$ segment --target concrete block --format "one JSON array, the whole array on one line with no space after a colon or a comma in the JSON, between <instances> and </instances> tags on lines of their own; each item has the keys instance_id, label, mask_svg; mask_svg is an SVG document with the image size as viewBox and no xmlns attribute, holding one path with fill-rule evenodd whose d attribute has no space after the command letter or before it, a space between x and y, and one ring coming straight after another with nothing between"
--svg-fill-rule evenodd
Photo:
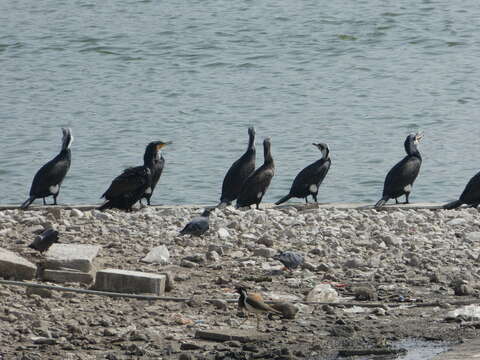
<instances>
[{"instance_id":1,"label":"concrete block","mask_svg":"<svg viewBox=\"0 0 480 360\"><path fill-rule=\"evenodd\" d=\"M34 278L37 270L37 266L20 256L8 250L0 248L0 277L7 278L7 279L12 278L16 280L30 280Z\"/></svg>"},{"instance_id":2,"label":"concrete block","mask_svg":"<svg viewBox=\"0 0 480 360\"><path fill-rule=\"evenodd\" d=\"M164 295L165 291L166 275L124 270L116 269L104 269L106 270L101 270L96 273L95 290L124 293L152 293L160 296Z\"/></svg>"},{"instance_id":3,"label":"concrete block","mask_svg":"<svg viewBox=\"0 0 480 360\"><path fill-rule=\"evenodd\" d=\"M269 339L272 335L257 332L252 330L228 329L219 329L217 330L197 330L195 334L195 338L208 340L215 341L231 341L231 340L243 342L243 343L250 342L265 341Z\"/></svg>"},{"instance_id":4,"label":"concrete block","mask_svg":"<svg viewBox=\"0 0 480 360\"><path fill-rule=\"evenodd\" d=\"M90 284L94 279L92 273L86 273L78 271L65 270L61 270L45 269L42 273L42 280L55 282L62 283L69 283L67 282Z\"/></svg>"},{"instance_id":5,"label":"concrete block","mask_svg":"<svg viewBox=\"0 0 480 360\"><path fill-rule=\"evenodd\" d=\"M46 254L46 259L44 263L46 269L58 269L65 268L74 269L86 273L91 272L94 268L93 263L101 247L96 245L74 244L53 244Z\"/></svg>"}]
</instances>

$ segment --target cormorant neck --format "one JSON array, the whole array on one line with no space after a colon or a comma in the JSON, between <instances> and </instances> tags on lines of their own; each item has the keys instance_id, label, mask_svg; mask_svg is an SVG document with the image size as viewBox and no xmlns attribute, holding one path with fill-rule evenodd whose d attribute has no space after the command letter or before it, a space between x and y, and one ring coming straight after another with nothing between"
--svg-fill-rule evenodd
<instances>
[{"instance_id":1,"label":"cormorant neck","mask_svg":"<svg viewBox=\"0 0 480 360\"><path fill-rule=\"evenodd\" d=\"M255 145L254 142L255 138L253 134L250 134L249 137L249 141L248 145L247 150L253 150L255 149Z\"/></svg>"},{"instance_id":2,"label":"cormorant neck","mask_svg":"<svg viewBox=\"0 0 480 360\"><path fill-rule=\"evenodd\" d=\"M322 151L323 159L326 160L329 158L329 149L327 148Z\"/></svg>"},{"instance_id":3,"label":"cormorant neck","mask_svg":"<svg viewBox=\"0 0 480 360\"><path fill-rule=\"evenodd\" d=\"M421 158L421 156L417 146L415 143L415 142L412 141L405 144L405 150L408 156L415 156Z\"/></svg>"},{"instance_id":4,"label":"cormorant neck","mask_svg":"<svg viewBox=\"0 0 480 360\"><path fill-rule=\"evenodd\" d=\"M273 165L273 162L274 164L273 158L271 154L270 148L270 144L269 143L265 143L267 144L264 144L264 163L269 165Z\"/></svg>"},{"instance_id":5,"label":"cormorant neck","mask_svg":"<svg viewBox=\"0 0 480 360\"><path fill-rule=\"evenodd\" d=\"M158 151L148 149L145 151L144 158L144 165L149 167L153 165L156 159L158 159Z\"/></svg>"}]
</instances>

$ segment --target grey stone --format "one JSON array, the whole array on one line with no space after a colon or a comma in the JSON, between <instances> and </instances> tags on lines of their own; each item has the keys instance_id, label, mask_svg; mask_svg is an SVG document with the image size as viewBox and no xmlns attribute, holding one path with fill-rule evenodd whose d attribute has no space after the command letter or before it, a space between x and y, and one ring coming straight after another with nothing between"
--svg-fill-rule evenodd
<instances>
[{"instance_id":1,"label":"grey stone","mask_svg":"<svg viewBox=\"0 0 480 360\"><path fill-rule=\"evenodd\" d=\"M318 284L307 294L306 300L310 302L336 302L340 299L337 292L330 284Z\"/></svg>"},{"instance_id":2,"label":"grey stone","mask_svg":"<svg viewBox=\"0 0 480 360\"><path fill-rule=\"evenodd\" d=\"M191 255L184 257L184 261L185 260L199 264L201 264L205 263L205 258L203 255L199 254L194 254L192 255Z\"/></svg>"},{"instance_id":3,"label":"grey stone","mask_svg":"<svg viewBox=\"0 0 480 360\"><path fill-rule=\"evenodd\" d=\"M274 249L264 247L266 248L258 248L253 251L253 255L256 256L268 258L272 258L278 252Z\"/></svg>"},{"instance_id":4,"label":"grey stone","mask_svg":"<svg viewBox=\"0 0 480 360\"><path fill-rule=\"evenodd\" d=\"M44 288L31 287L27 287L26 290L26 295L29 296L33 295L37 295L43 298L51 298L52 296L52 291L48 289Z\"/></svg>"},{"instance_id":5,"label":"grey stone","mask_svg":"<svg viewBox=\"0 0 480 360\"><path fill-rule=\"evenodd\" d=\"M7 278L12 278L16 280L30 280L34 278L36 274L37 268L34 264L14 253L6 249L0 248L0 277Z\"/></svg>"},{"instance_id":6,"label":"grey stone","mask_svg":"<svg viewBox=\"0 0 480 360\"><path fill-rule=\"evenodd\" d=\"M83 212L78 209L75 208L71 210L71 216L73 217L82 218L84 216Z\"/></svg>"},{"instance_id":7,"label":"grey stone","mask_svg":"<svg viewBox=\"0 0 480 360\"><path fill-rule=\"evenodd\" d=\"M251 330L231 329L227 329L223 329L209 330L197 330L195 334L195 338L208 340L219 341L238 341L244 343L248 342L261 341L265 341L269 339L271 335L263 333L259 333Z\"/></svg>"},{"instance_id":8,"label":"grey stone","mask_svg":"<svg viewBox=\"0 0 480 360\"><path fill-rule=\"evenodd\" d=\"M170 254L166 246L165 245L161 245L152 249L142 260L143 262L160 264L163 265L168 264L170 260Z\"/></svg>"},{"instance_id":9,"label":"grey stone","mask_svg":"<svg viewBox=\"0 0 480 360\"><path fill-rule=\"evenodd\" d=\"M220 310L227 310L228 306L227 302L225 300L217 299L213 299L209 301L214 307Z\"/></svg>"},{"instance_id":10,"label":"grey stone","mask_svg":"<svg viewBox=\"0 0 480 360\"><path fill-rule=\"evenodd\" d=\"M215 251L208 251L206 255L207 259L211 261L216 262L220 261L220 255Z\"/></svg>"},{"instance_id":11,"label":"grey stone","mask_svg":"<svg viewBox=\"0 0 480 360\"><path fill-rule=\"evenodd\" d=\"M184 259L183 258L180 264L183 267L190 268L194 268L199 266L198 264L188 260Z\"/></svg>"},{"instance_id":12,"label":"grey stone","mask_svg":"<svg viewBox=\"0 0 480 360\"><path fill-rule=\"evenodd\" d=\"M87 273L95 269L93 263L101 247L96 245L76 244L53 244L46 254L45 268L52 269L57 269L66 268L78 270Z\"/></svg>"},{"instance_id":13,"label":"grey stone","mask_svg":"<svg viewBox=\"0 0 480 360\"><path fill-rule=\"evenodd\" d=\"M152 293L160 296L164 294L165 288L166 276L163 274L157 274L134 271L115 269L107 269L96 272L95 289L105 291L124 293Z\"/></svg>"},{"instance_id":14,"label":"grey stone","mask_svg":"<svg viewBox=\"0 0 480 360\"><path fill-rule=\"evenodd\" d=\"M52 269L45 269L42 273L42 280L47 281L62 283L68 283L68 282L89 284L89 283L93 282L94 278L92 274L79 271L75 271L67 269L54 270Z\"/></svg>"},{"instance_id":15,"label":"grey stone","mask_svg":"<svg viewBox=\"0 0 480 360\"><path fill-rule=\"evenodd\" d=\"M56 340L52 338L43 337L33 336L35 337L31 337L31 339L35 345L36 344L52 345L56 344Z\"/></svg>"},{"instance_id":16,"label":"grey stone","mask_svg":"<svg viewBox=\"0 0 480 360\"><path fill-rule=\"evenodd\" d=\"M229 238L230 236L230 234L227 229L223 228L219 228L217 231L217 233L220 239L225 240Z\"/></svg>"}]
</instances>

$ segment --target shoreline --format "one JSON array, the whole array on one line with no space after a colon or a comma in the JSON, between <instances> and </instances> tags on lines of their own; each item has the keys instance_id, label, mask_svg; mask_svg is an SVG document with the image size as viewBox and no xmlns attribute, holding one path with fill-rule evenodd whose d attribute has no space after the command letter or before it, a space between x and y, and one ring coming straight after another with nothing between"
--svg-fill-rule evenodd
<instances>
[{"instance_id":1,"label":"shoreline","mask_svg":"<svg viewBox=\"0 0 480 360\"><path fill-rule=\"evenodd\" d=\"M0 304L5 310L5 315L0 314L0 346L6 358L15 358L16 353L41 354L40 359L65 359L82 354L87 359L104 358L110 354L118 359L134 355L144 358L178 359L182 354L205 359L229 359L243 356L247 359L287 357L292 360L305 358L334 359L340 351L382 349L412 338L441 342L450 348L463 341L467 343L480 335L476 325L480 320L459 317L449 318L447 314L467 304L478 304L480 293L480 272L478 268L480 232L480 215L476 209L463 208L452 211L434 211L442 204L424 203L385 206L381 211L371 211L373 205L361 203L338 203L318 204L289 203L278 206L263 204L262 211L244 211L228 207L216 210L210 216L210 230L202 238L177 236L179 231L204 205L153 206L130 212L110 210L104 212L94 211L92 205L35 206L26 211L6 205L0 208L0 246L40 266L49 252L40 254L27 247L37 231L54 226L60 233L60 243L101 246L96 269L112 268L157 274L170 271L176 285L167 296L188 301L156 301L145 299L99 296L92 293L61 292L49 288L38 292L0 283ZM288 302L298 310L293 319L262 317L260 333L255 332L255 319L242 323L243 318L237 314L235 294L231 291L237 283L246 284L251 292L261 292L267 302ZM291 273L280 271L282 265L271 257L279 250L292 250L305 255L306 266ZM198 333L221 332L253 335L247 343L235 341L215 342L197 338ZM169 264L159 265L141 261L149 251L162 244L169 250ZM69 283L61 286L89 290L90 285ZM50 344L35 343L40 337Z\"/></svg>"}]
</instances>

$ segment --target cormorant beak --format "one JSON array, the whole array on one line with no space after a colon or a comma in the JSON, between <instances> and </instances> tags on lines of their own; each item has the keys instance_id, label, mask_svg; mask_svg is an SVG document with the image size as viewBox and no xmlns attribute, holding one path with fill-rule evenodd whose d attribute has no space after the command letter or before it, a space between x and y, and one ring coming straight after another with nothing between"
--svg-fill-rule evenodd
<instances>
[{"instance_id":1,"label":"cormorant beak","mask_svg":"<svg viewBox=\"0 0 480 360\"><path fill-rule=\"evenodd\" d=\"M421 141L419 140L422 140L424 136L423 132L417 132L415 136L415 144L417 144Z\"/></svg>"},{"instance_id":2,"label":"cormorant beak","mask_svg":"<svg viewBox=\"0 0 480 360\"><path fill-rule=\"evenodd\" d=\"M163 147L172 143L171 141L167 142L159 142L156 147L156 149L157 151L162 149Z\"/></svg>"}]
</instances>

